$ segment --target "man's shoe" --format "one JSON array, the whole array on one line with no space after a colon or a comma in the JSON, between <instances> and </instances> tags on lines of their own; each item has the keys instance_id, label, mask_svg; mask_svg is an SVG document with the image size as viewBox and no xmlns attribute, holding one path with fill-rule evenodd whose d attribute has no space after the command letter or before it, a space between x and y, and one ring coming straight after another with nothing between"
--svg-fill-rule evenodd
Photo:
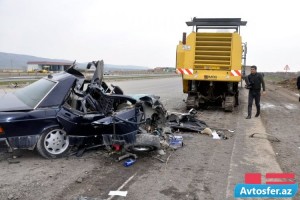
<instances>
[{"instance_id":1,"label":"man's shoe","mask_svg":"<svg viewBox=\"0 0 300 200\"><path fill-rule=\"evenodd\" d=\"M261 113L256 113L255 117L258 117L260 114Z\"/></svg>"},{"instance_id":2,"label":"man's shoe","mask_svg":"<svg viewBox=\"0 0 300 200\"><path fill-rule=\"evenodd\" d=\"M247 116L246 119L251 119L251 116Z\"/></svg>"}]
</instances>

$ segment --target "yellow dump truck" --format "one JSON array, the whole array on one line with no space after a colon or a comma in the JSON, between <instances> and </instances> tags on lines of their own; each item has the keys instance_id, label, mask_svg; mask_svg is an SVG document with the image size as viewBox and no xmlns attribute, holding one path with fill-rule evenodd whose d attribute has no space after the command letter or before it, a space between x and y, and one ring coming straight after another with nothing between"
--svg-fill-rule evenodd
<instances>
[{"instance_id":1,"label":"yellow dump truck","mask_svg":"<svg viewBox=\"0 0 300 200\"><path fill-rule=\"evenodd\" d=\"M239 89L238 85L241 80L243 74L242 65L243 59L245 65L246 57L246 45L242 42L240 34L240 26L244 26L248 23L245 21L241 21L241 18L193 18L192 21L186 22L187 25L193 27L193 31L187 36L183 32L183 38L177 46L176 57L176 72L182 74L183 88L183 92L188 94L186 102L187 108L205 108L210 104L222 106L227 111L233 111L234 107L238 104Z\"/></svg>"}]
</instances>

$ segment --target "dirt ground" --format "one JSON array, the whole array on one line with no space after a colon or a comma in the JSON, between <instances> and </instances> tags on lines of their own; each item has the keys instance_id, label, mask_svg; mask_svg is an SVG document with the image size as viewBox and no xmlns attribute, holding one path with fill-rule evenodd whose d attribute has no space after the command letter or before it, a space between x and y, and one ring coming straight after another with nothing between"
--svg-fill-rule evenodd
<instances>
[{"instance_id":1,"label":"dirt ground","mask_svg":"<svg viewBox=\"0 0 300 200\"><path fill-rule=\"evenodd\" d=\"M299 183L300 171L300 159L299 161L300 153L300 111L299 92L295 89L295 85L289 83L288 87L281 82L280 84L268 84L268 94L265 98L265 100L262 104L262 108L264 113L262 116L262 122L266 128L266 132L280 139L280 142L273 142L272 146L276 155L277 160L283 172L294 172L296 175L296 179ZM296 82L291 79L294 84ZM298 193L298 198L300 197Z\"/></svg>"},{"instance_id":2,"label":"dirt ground","mask_svg":"<svg viewBox=\"0 0 300 200\"><path fill-rule=\"evenodd\" d=\"M123 162L116 162L113 156L108 155L104 150L95 150L84 153L82 157L70 156L62 159L48 160L42 158L35 151L19 150L9 154L4 150L0 151L0 200L15 199L33 200L38 199L51 200L88 199L92 200L109 199L150 199L189 199L193 200L212 199L220 200L225 199L233 199L233 192L235 184L244 182L244 173L259 172L263 174L267 172L294 172L298 181L300 176L300 127L299 123L300 111L300 105L297 94L279 85L267 84L267 94L262 97L262 108L261 117L246 120L247 100L247 89L241 89L239 108L232 113L228 113L218 108L210 108L204 111L199 111L197 115L199 119L204 120L209 126L217 128L234 129L235 133L223 132L230 138L226 140L214 140L210 137L196 133L177 133L183 136L185 146L175 151L167 151L165 155L158 157L167 162L163 163L153 157L158 156L156 152L140 155L136 163L128 168L123 166ZM116 83L127 93L154 93L160 96L169 111L186 112L184 101L185 97L182 93L180 78L171 78L162 80L134 81L126 81ZM128 191L127 197L111 196L107 193L118 190ZM269 134L278 138L281 142L275 142L274 138L263 134ZM259 137L249 138L252 133L259 133Z\"/></svg>"}]
</instances>

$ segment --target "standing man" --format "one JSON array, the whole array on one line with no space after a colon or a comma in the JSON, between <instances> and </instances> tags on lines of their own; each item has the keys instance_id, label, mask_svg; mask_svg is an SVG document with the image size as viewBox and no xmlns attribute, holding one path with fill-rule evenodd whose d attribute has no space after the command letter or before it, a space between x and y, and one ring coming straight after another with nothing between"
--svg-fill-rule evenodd
<instances>
[{"instance_id":1,"label":"standing man","mask_svg":"<svg viewBox=\"0 0 300 200\"><path fill-rule=\"evenodd\" d=\"M252 67L251 65L251 74L246 77L247 78L249 82L249 87L248 85L249 90L248 103L248 117L247 115L246 119L251 119L252 108L253 100L254 98L257 111L255 117L258 117L260 114L260 103L261 89L261 85L263 89L263 94L265 94L265 85L263 76L259 73L257 73L257 67L253 65Z\"/></svg>"},{"instance_id":2,"label":"standing man","mask_svg":"<svg viewBox=\"0 0 300 200\"><path fill-rule=\"evenodd\" d=\"M299 91L299 96L300 94L300 74L297 79L297 87ZM300 101L300 95L299 97L299 103Z\"/></svg>"}]
</instances>

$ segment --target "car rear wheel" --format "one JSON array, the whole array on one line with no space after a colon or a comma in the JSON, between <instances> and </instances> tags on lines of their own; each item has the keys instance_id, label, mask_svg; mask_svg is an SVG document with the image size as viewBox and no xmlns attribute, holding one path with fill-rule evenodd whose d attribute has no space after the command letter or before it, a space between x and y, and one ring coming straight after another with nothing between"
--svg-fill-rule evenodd
<instances>
[{"instance_id":1,"label":"car rear wheel","mask_svg":"<svg viewBox=\"0 0 300 200\"><path fill-rule=\"evenodd\" d=\"M36 147L39 154L44 157L47 158L59 158L65 156L68 151L69 151L70 147L69 142L69 138L64 130L59 127L53 127L55 128L50 128L44 131L40 137Z\"/></svg>"}]
</instances>

